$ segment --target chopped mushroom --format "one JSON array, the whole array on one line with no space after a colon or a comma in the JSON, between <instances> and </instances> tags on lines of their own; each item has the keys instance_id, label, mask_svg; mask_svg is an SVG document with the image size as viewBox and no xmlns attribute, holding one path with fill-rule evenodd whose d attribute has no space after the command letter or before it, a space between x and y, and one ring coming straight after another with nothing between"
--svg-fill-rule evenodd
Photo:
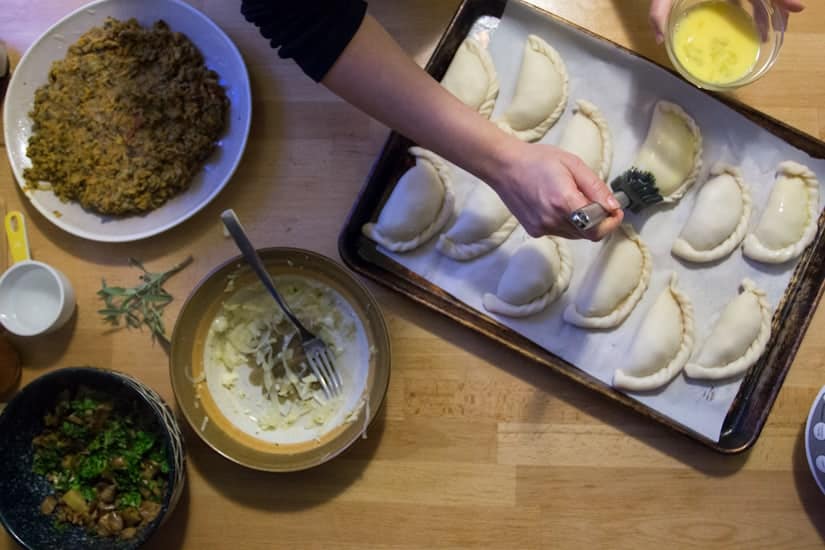
<instances>
[{"instance_id":1,"label":"chopped mushroom","mask_svg":"<svg viewBox=\"0 0 825 550\"><path fill-rule=\"evenodd\" d=\"M152 479L157 473L159 469L158 465L153 462L149 462L144 468L141 475L142 475L143 479Z\"/></svg>"},{"instance_id":2,"label":"chopped mushroom","mask_svg":"<svg viewBox=\"0 0 825 550\"><path fill-rule=\"evenodd\" d=\"M125 525L129 527L136 526L141 522L142 518L138 509L133 507L125 508L121 513L122 517Z\"/></svg>"},{"instance_id":3,"label":"chopped mushroom","mask_svg":"<svg viewBox=\"0 0 825 550\"><path fill-rule=\"evenodd\" d=\"M99 532L101 528L108 534L117 534L125 528L121 517L116 511L106 513L98 521Z\"/></svg>"},{"instance_id":4,"label":"chopped mushroom","mask_svg":"<svg viewBox=\"0 0 825 550\"><path fill-rule=\"evenodd\" d=\"M115 497L115 484L107 484L105 485L99 485L98 492L98 497L100 501L104 503L109 504L113 502Z\"/></svg>"},{"instance_id":5,"label":"chopped mushroom","mask_svg":"<svg viewBox=\"0 0 825 550\"><path fill-rule=\"evenodd\" d=\"M54 496L50 495L45 498L41 504L41 512L45 515L51 515L57 505L58 501Z\"/></svg>"},{"instance_id":6,"label":"chopped mushroom","mask_svg":"<svg viewBox=\"0 0 825 550\"><path fill-rule=\"evenodd\" d=\"M148 523L155 519L159 512L162 506L158 503L147 500L144 500L140 507L140 514L143 519Z\"/></svg>"}]
</instances>

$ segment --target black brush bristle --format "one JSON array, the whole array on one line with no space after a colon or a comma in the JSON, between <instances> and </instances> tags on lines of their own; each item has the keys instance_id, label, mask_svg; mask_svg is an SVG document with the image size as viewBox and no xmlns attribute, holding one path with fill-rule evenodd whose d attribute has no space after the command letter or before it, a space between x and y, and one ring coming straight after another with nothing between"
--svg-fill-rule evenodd
<instances>
[{"instance_id":1,"label":"black brush bristle","mask_svg":"<svg viewBox=\"0 0 825 550\"><path fill-rule=\"evenodd\" d=\"M636 214L645 207L661 202L663 199L656 186L655 176L650 171L643 171L636 168L631 168L615 178L611 183L611 187L614 192L621 191L625 193L631 201L627 208Z\"/></svg>"}]
</instances>

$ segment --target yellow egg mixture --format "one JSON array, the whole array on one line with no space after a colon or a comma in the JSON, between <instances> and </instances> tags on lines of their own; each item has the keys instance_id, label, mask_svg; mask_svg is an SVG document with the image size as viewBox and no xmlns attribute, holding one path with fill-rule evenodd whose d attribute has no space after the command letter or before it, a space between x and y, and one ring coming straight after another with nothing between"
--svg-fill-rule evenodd
<instances>
[{"instance_id":1,"label":"yellow egg mixture","mask_svg":"<svg viewBox=\"0 0 825 550\"><path fill-rule=\"evenodd\" d=\"M697 5L684 13L676 24L672 43L677 58L684 68L696 78L704 82L716 84L724 84L736 81L749 73L758 58L760 47L760 41L758 31L752 18L740 6L720 0L711 0Z\"/></svg>"}]
</instances>

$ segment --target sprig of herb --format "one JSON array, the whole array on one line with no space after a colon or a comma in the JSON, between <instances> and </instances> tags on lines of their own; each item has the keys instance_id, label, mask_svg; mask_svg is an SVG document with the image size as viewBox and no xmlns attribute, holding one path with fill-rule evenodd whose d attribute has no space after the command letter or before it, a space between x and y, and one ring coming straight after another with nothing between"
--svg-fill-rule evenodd
<instances>
[{"instance_id":1,"label":"sprig of herb","mask_svg":"<svg viewBox=\"0 0 825 550\"><path fill-rule=\"evenodd\" d=\"M97 293L106 306L98 311L104 321L114 326L123 326L121 322L128 328L140 328L143 324L150 328L153 337L168 342L162 317L163 309L174 299L163 287L164 283L172 276L188 266L193 260L191 256L167 271L158 273L149 272L140 261L130 258L129 263L143 271L139 278L141 283L132 288L108 286L105 279L102 279L102 287Z\"/></svg>"}]
</instances>

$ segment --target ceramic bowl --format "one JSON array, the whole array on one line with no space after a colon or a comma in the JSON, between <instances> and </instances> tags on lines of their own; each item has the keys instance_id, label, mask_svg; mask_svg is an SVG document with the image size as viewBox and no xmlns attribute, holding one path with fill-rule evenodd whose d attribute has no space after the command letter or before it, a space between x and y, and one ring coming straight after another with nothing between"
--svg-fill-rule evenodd
<instances>
[{"instance_id":1,"label":"ceramic bowl","mask_svg":"<svg viewBox=\"0 0 825 550\"><path fill-rule=\"evenodd\" d=\"M171 410L155 391L129 375L109 370L87 367L69 367L55 370L36 379L24 387L9 403L0 416L0 447L2 454L0 465L0 521L14 540L26 549L61 548L82 548L86 550L109 549L124 550L136 548L146 542L171 514L179 499L185 483L185 455L183 439L177 422ZM56 528L51 517L40 513L40 505L44 498L53 492L46 478L32 472L33 450L32 439L44 430L43 418L56 404L59 395L64 389L84 386L110 395L116 400L132 400L146 416L154 418L167 450L167 458L170 468L167 480L168 489L162 503L161 511L153 522L139 531L133 539L121 540L98 537L79 527Z\"/></svg>"},{"instance_id":2,"label":"ceramic bowl","mask_svg":"<svg viewBox=\"0 0 825 550\"><path fill-rule=\"evenodd\" d=\"M185 221L206 206L230 180L242 158L250 128L252 106L249 76L243 58L235 45L222 29L204 14L183 0L95 0L71 12L43 33L31 46L14 69L5 98L3 126L9 162L23 193L46 219L67 232L86 239L103 242L123 242L143 239L163 232ZM216 72L230 102L227 126L215 150L192 180L187 190L157 209L142 215L119 217L109 217L85 210L77 202L63 203L53 192L31 190L24 184L23 171L32 164L26 152L32 131L32 121L28 115L32 108L36 90L48 81L50 64L64 57L70 45L91 28L102 25L108 16L123 20L135 17L142 26L149 26L163 19L172 30L186 35L202 53L206 66Z\"/></svg>"},{"instance_id":3,"label":"ceramic bowl","mask_svg":"<svg viewBox=\"0 0 825 550\"><path fill-rule=\"evenodd\" d=\"M218 404L213 391L220 391L220 383L210 386L206 376L205 348L210 326L226 300L260 282L240 256L224 262L200 282L182 307L171 340L170 373L173 389L180 408L196 434L208 445L226 458L244 466L258 470L283 472L307 469L327 461L341 453L363 435L382 404L389 383L390 367L390 345L387 328L379 306L368 290L348 271L335 261L310 251L290 248L270 248L258 250L262 260L278 284L278 277L299 277L331 288L348 304L363 328L369 351L364 365L359 362L358 367L366 369L363 387L353 388L353 399L361 398L365 405L353 412L354 418L335 426L316 438L294 443L273 442L241 428ZM227 291L230 276L233 290Z\"/></svg>"}]
</instances>

